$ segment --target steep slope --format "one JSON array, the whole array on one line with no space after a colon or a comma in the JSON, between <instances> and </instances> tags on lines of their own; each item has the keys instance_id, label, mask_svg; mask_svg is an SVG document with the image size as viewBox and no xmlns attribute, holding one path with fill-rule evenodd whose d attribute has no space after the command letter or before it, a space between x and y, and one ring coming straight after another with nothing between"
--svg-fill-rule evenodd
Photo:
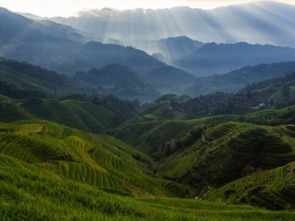
<instances>
[{"instance_id":1,"label":"steep slope","mask_svg":"<svg viewBox=\"0 0 295 221\"><path fill-rule=\"evenodd\" d=\"M192 130L166 143L162 148L161 152L165 154L169 157L159 162L158 169L158 173L167 178L181 182L187 183L198 189L201 196L209 189L213 187L218 187L240 178L256 172L275 168L286 164L295 160L294 143L292 128L288 126L268 127L264 127L251 124L228 122L230 123L221 124L205 130L202 136L196 136L196 129Z\"/></svg>"},{"instance_id":2,"label":"steep slope","mask_svg":"<svg viewBox=\"0 0 295 221\"><path fill-rule=\"evenodd\" d=\"M75 94L87 94L112 95L126 99L133 100L137 99L144 103L157 97L159 93L149 82L146 78L125 65L114 64L110 64L100 70L96 69L92 69L87 72L78 72L73 76L66 76L28 63L15 61L15 60L4 60L0 62L0 82L1 86L0 90L0 94L8 96L16 99L38 97L60 97Z\"/></svg>"},{"instance_id":3,"label":"steep slope","mask_svg":"<svg viewBox=\"0 0 295 221\"><path fill-rule=\"evenodd\" d=\"M185 196L190 193L188 187L169 181L153 178L146 174L145 168L149 163L149 159L126 144L108 136L88 134L84 132L68 128L52 123L44 121L26 121L13 124L1 124L0 143L1 141L1 157L12 158L22 162L25 162L34 167L61 178L91 185L103 189L111 189L128 192L132 194L145 194Z\"/></svg>"},{"instance_id":4,"label":"steep slope","mask_svg":"<svg viewBox=\"0 0 295 221\"><path fill-rule=\"evenodd\" d=\"M35 166L4 155L0 155L0 174L1 178L0 185L1 192L0 199L0 219L4 220L18 220L22 219L35 221L40 220L89 220L93 219L98 220L149 220L153 221L160 220L170 220L174 221L181 220L215 220L221 217L226 220L254 220L261 221L266 220L275 221L279 216L281 220L292 220L295 216L293 212L275 212L253 208L248 206L232 206L219 203L213 203L205 201L157 197L131 197L127 194L123 192L108 189L100 190L96 187L69 180L64 178L60 178L52 173L42 170Z\"/></svg>"},{"instance_id":5,"label":"steep slope","mask_svg":"<svg viewBox=\"0 0 295 221\"><path fill-rule=\"evenodd\" d=\"M51 96L58 91L62 91L69 86L69 81L66 77L59 74L55 72L31 65L32 64L18 62L11 60L0 61L0 85L1 83L0 92L2 94L14 98L40 97L46 97Z\"/></svg>"},{"instance_id":6,"label":"steep slope","mask_svg":"<svg viewBox=\"0 0 295 221\"><path fill-rule=\"evenodd\" d=\"M133 146L143 152L156 157L158 151L162 151L163 145L167 142L180 135L187 132L196 126L205 125L210 126L208 125L216 124L229 121L238 117L231 115L223 115L221 116L217 116L197 119L191 120L169 120L141 119L133 120L125 123L119 126L114 132L114 136L123 141Z\"/></svg>"},{"instance_id":7,"label":"steep slope","mask_svg":"<svg viewBox=\"0 0 295 221\"><path fill-rule=\"evenodd\" d=\"M93 69L87 72L79 72L74 76L72 84L78 91L90 93L107 94L111 94L120 97L131 99L140 99L141 101L154 99L158 94L153 88L147 81L144 77L132 70L127 66L116 64L111 64L99 70Z\"/></svg>"},{"instance_id":8,"label":"steep slope","mask_svg":"<svg viewBox=\"0 0 295 221\"><path fill-rule=\"evenodd\" d=\"M295 101L295 72L286 75L282 77L274 78L273 79L260 82L249 85L245 88L240 91L242 93L249 93L252 97L252 99L257 99L266 101L271 102L272 100L275 106L275 102L277 102L279 106L279 102L284 102L282 101L289 102L290 104Z\"/></svg>"},{"instance_id":9,"label":"steep slope","mask_svg":"<svg viewBox=\"0 0 295 221\"><path fill-rule=\"evenodd\" d=\"M152 10L141 9L135 10L122 10L122 11L107 9L83 11L74 17L64 18L52 18L52 20L69 25L85 32L91 34L101 41L106 42L112 42L117 41L125 45L130 45L147 50L153 48L146 42L178 36L186 36L192 39L196 39L202 42L232 43L241 42L248 42L252 44L268 44L294 47L294 6L271 1L264 1L250 4L235 5L209 10L204 10L185 7L180 7L168 9Z\"/></svg>"},{"instance_id":10,"label":"steep slope","mask_svg":"<svg viewBox=\"0 0 295 221\"><path fill-rule=\"evenodd\" d=\"M295 124L295 106L293 105L294 106L289 106L285 108L277 110L265 110L250 114L244 116L240 119L243 121L249 122L257 124L267 125L271 125L290 124Z\"/></svg>"},{"instance_id":11,"label":"steep slope","mask_svg":"<svg viewBox=\"0 0 295 221\"><path fill-rule=\"evenodd\" d=\"M7 122L18 120L31 119L45 119L61 123L65 125L87 131L98 132L105 132L109 129L117 126L123 122L130 119L134 116L139 105L138 101L125 101L113 96L107 96L97 95L93 90L87 91L89 95L74 95L63 97L66 94L72 94L84 92L72 79L51 71L26 63L9 60L2 60L0 64L0 120ZM117 79L118 85L124 91L120 91L122 96L130 90L135 93L130 95L138 98L139 94L134 91L135 86L147 87L151 92L155 92L143 82L138 74L136 74L126 67L117 65L117 69L106 68L104 73L110 76L107 82L103 82L102 86L106 86L111 83L114 78L122 73L121 80L125 81L125 85L120 85L119 79ZM133 78L133 88L128 88L128 84L130 83ZM124 74L130 74L132 78L125 78ZM117 91L111 91L112 94ZM140 93L144 93L143 89Z\"/></svg>"},{"instance_id":12,"label":"steep slope","mask_svg":"<svg viewBox=\"0 0 295 221\"><path fill-rule=\"evenodd\" d=\"M235 92L241 90L249 84L270 79L277 77L283 76L285 74L290 73L295 71L295 62L283 62L281 63L266 64L262 64L255 66L249 66L236 70L230 72L226 74L216 75L205 77L199 78L193 86L187 90L187 94L194 96L202 94L207 94L219 91L228 92Z\"/></svg>"},{"instance_id":13,"label":"steep slope","mask_svg":"<svg viewBox=\"0 0 295 221\"><path fill-rule=\"evenodd\" d=\"M131 119L136 113L136 104L126 101L121 100L115 97L109 96L104 97L100 96L74 96L61 99L49 98L43 99L37 98L33 98L23 101L16 100L16 101L7 98L0 101L1 106L0 119L3 122L10 122L18 120L33 119L41 119L53 121L65 125L85 131L98 132L105 132L109 129L116 127L127 120Z\"/></svg>"},{"instance_id":14,"label":"steep slope","mask_svg":"<svg viewBox=\"0 0 295 221\"><path fill-rule=\"evenodd\" d=\"M1 34L0 41L0 56L6 57L18 60L25 61L63 73L69 74L73 74L78 71L85 71L94 68L100 68L111 63L117 63L129 65L137 71L144 72L163 66L164 64L158 61L144 52L130 47L126 47L115 45L110 45L93 42L84 43L84 40L79 39L79 33L67 27L63 27L60 25L53 25L47 22L40 23L26 18L20 15L11 12L5 9L0 9L0 30Z\"/></svg>"},{"instance_id":15,"label":"steep slope","mask_svg":"<svg viewBox=\"0 0 295 221\"><path fill-rule=\"evenodd\" d=\"M182 94L184 90L193 85L196 80L196 79L193 75L186 72L178 69L171 66L164 66L151 71L145 74L146 79L151 83L153 87L154 87L164 95L165 94Z\"/></svg>"},{"instance_id":16,"label":"steep slope","mask_svg":"<svg viewBox=\"0 0 295 221\"><path fill-rule=\"evenodd\" d=\"M196 50L185 57L181 59L177 60L173 62L176 66L185 70L198 76L206 76L216 74L220 74L228 72L245 66L262 64L263 63L286 62L295 60L295 49L291 48L283 47L278 47L267 45L252 45L245 43L227 44L223 44L209 43Z\"/></svg>"},{"instance_id":17,"label":"steep slope","mask_svg":"<svg viewBox=\"0 0 295 221\"><path fill-rule=\"evenodd\" d=\"M288 165L271 170L262 171L230 183L222 187L213 190L208 192L205 197L206 199L223 201L223 202L239 204L244 204L246 203L257 207L261 207L274 210L277 210L294 208L295 204L294 197L294 176L295 178L294 169L294 161Z\"/></svg>"},{"instance_id":18,"label":"steep slope","mask_svg":"<svg viewBox=\"0 0 295 221\"><path fill-rule=\"evenodd\" d=\"M172 64L176 61L181 59L189 55L195 51L196 50L200 48L204 45L204 43L197 41L191 39L185 36L181 36L177 37L171 37L163 39L160 40L156 42L153 50L151 50L155 53L161 53L164 57L164 58L167 63Z\"/></svg>"}]
</instances>

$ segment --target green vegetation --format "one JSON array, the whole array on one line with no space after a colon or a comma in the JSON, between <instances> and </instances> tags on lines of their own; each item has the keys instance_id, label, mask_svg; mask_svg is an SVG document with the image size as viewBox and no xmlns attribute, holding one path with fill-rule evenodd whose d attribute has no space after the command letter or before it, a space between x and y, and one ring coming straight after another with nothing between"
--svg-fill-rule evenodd
<instances>
[{"instance_id":1,"label":"green vegetation","mask_svg":"<svg viewBox=\"0 0 295 221\"><path fill-rule=\"evenodd\" d=\"M183 95L185 96L177 96L172 94L168 94L163 96L152 102L148 104L144 105L140 111L140 115L143 119L148 120L169 120L167 119L174 120L180 120L191 119L195 118L193 115L175 110L171 109L171 102L180 102L185 101L190 99L190 97Z\"/></svg>"},{"instance_id":2,"label":"green vegetation","mask_svg":"<svg viewBox=\"0 0 295 221\"><path fill-rule=\"evenodd\" d=\"M206 129L203 133L203 136L199 136L196 128L173 139L162 147L161 152L167 154L161 156L160 160L155 169L159 175L172 180L190 185L195 188L200 197L212 187L219 187L250 174L284 165L295 160L295 151L294 133L291 126L281 126L277 127L259 126L251 124L234 122L229 122ZM167 144L171 143L179 148L170 148L167 152ZM194 136L190 135L193 131Z\"/></svg>"},{"instance_id":3,"label":"green vegetation","mask_svg":"<svg viewBox=\"0 0 295 221\"><path fill-rule=\"evenodd\" d=\"M138 149L146 153L151 154L157 152L167 142L178 136L187 132L196 126L205 125L211 126L212 124L216 124L229 121L234 119L237 117L233 115L223 115L221 116L208 117L192 120L188 120L184 121L178 120L150 120L140 119L127 122L118 127L114 132L114 136L128 143Z\"/></svg>"},{"instance_id":4,"label":"green vegetation","mask_svg":"<svg viewBox=\"0 0 295 221\"><path fill-rule=\"evenodd\" d=\"M273 212L257 209L247 206L233 206L217 203L188 199L167 198L158 195L170 195L175 196L181 194L185 191L185 187L175 183L150 177L142 172L149 159L144 155L125 144L111 137L103 135L93 135L45 121L27 121L11 124L0 124L1 151L0 158L0 219L5 220L115 220L279 220L287 220L294 219L295 215L289 212ZM138 155L143 161L136 161L132 156Z\"/></svg>"},{"instance_id":5,"label":"green vegetation","mask_svg":"<svg viewBox=\"0 0 295 221\"><path fill-rule=\"evenodd\" d=\"M224 75L199 78L197 83L192 75L159 62L145 53L133 48L94 42L82 43L83 37L71 28L44 21L42 25L0 8L0 25L4 31L1 40L3 44L13 46L3 51L3 56L20 59L24 58L70 75L66 76L23 62L0 59L0 220L289 220L295 220L295 132L294 109L295 73L283 77L250 85L237 94L219 92L194 98L186 96L165 95L151 103L140 106L140 102L150 101L161 93L181 93L186 90L195 95L207 91L236 91L246 84L279 76L295 68L294 62L246 67ZM202 50L219 56L233 49L254 48L273 50L271 46L254 46L240 43L233 45L206 44ZM280 110L270 110L244 115L260 108L276 108L289 106ZM286 51L294 53L294 49L276 48L277 52L284 56ZM192 42L185 45L200 48L199 42ZM122 100L109 94L134 100ZM217 46L219 54L212 51ZM231 113L240 115L217 115ZM177 52L176 48L171 48L173 53ZM254 53L257 58L264 57ZM206 66L207 61L199 63ZM274 212L266 209L284 211ZM180 42L188 39L182 38Z\"/></svg>"},{"instance_id":6,"label":"green vegetation","mask_svg":"<svg viewBox=\"0 0 295 221\"><path fill-rule=\"evenodd\" d=\"M107 95L110 94L123 98L132 99L140 98L142 102L143 101L149 101L156 98L160 94L146 81L144 77L127 66L123 65L115 64L110 64L105 67L101 69L92 69L87 72L79 72L73 77L72 81L72 86L76 91L80 91L84 93L98 93Z\"/></svg>"},{"instance_id":7,"label":"green vegetation","mask_svg":"<svg viewBox=\"0 0 295 221\"><path fill-rule=\"evenodd\" d=\"M271 125L290 124L295 124L295 106L293 105L294 106L289 106L285 108L277 110L265 110L254 113L247 115L241 117L240 120L257 124Z\"/></svg>"},{"instance_id":8,"label":"green vegetation","mask_svg":"<svg viewBox=\"0 0 295 221\"><path fill-rule=\"evenodd\" d=\"M0 100L0 175L0 219L7 220L56 220L115 220L279 220L292 220L295 215L291 212L272 212L247 206L231 206L223 203L244 204L275 210L295 208L295 183L294 179L295 145L294 105L280 110L267 110L241 116L231 115L219 115L194 119L193 112L185 112L186 106L177 108L190 98L186 96L165 95L152 103L145 105L137 116L137 111L140 107L138 100L124 101L112 96L86 95L72 95L57 98L54 94L63 87L67 87L68 81L57 74L28 64L11 61L5 61L0 64L1 81L5 87L1 87ZM118 75L120 67L116 65L111 65L100 71L109 73L113 68ZM280 91L285 98L292 93L292 88L283 87ZM112 134L123 141L107 135L94 134L88 132ZM218 203L191 199L196 197L222 203ZM84 75L100 75L99 70ZM54 81L59 81L59 85L55 86Z\"/></svg>"},{"instance_id":9,"label":"green vegetation","mask_svg":"<svg viewBox=\"0 0 295 221\"><path fill-rule=\"evenodd\" d=\"M214 75L206 77L202 77L197 80L193 86L188 89L186 94L193 96L202 95L208 94L220 91L227 92L231 92L238 91L244 88L249 84L267 80L272 78L276 78L284 75L291 72L294 72L295 68L295 62L280 62L282 63L262 64L254 66L247 66L230 72L226 74L222 74Z\"/></svg>"},{"instance_id":10,"label":"green vegetation","mask_svg":"<svg viewBox=\"0 0 295 221\"><path fill-rule=\"evenodd\" d=\"M209 191L205 197L206 199L215 200L221 201L229 203L244 204L249 204L257 207L262 207L275 210L280 209L289 209L294 208L295 204L295 199L294 201L295 193L295 178L294 180L295 163L293 162L288 165L271 170L262 171L230 183L222 187Z\"/></svg>"},{"instance_id":11,"label":"green vegetation","mask_svg":"<svg viewBox=\"0 0 295 221\"><path fill-rule=\"evenodd\" d=\"M286 75L282 77L277 78L273 78L273 79L260 82L249 85L240 92L243 92L251 94L252 100L264 101L270 103L274 106L280 107L283 106L289 105L293 102L295 93L295 74L294 72Z\"/></svg>"},{"instance_id":12,"label":"green vegetation","mask_svg":"<svg viewBox=\"0 0 295 221\"><path fill-rule=\"evenodd\" d=\"M58 99L50 98L33 98L22 101L21 100L17 101L10 99L0 101L0 120L3 122L10 122L18 120L31 119L43 119L48 120L86 131L97 132L104 132L119 125L123 122L133 117L136 113L135 109L137 104L132 102L120 100L120 99L110 96L105 97L97 96L84 96L72 96Z\"/></svg>"},{"instance_id":13,"label":"green vegetation","mask_svg":"<svg viewBox=\"0 0 295 221\"><path fill-rule=\"evenodd\" d=\"M16 99L31 97L46 97L53 96L55 88L66 86L66 82L65 77L56 73L45 70L34 66L29 64L11 61L0 61L0 94L13 98L18 98Z\"/></svg>"},{"instance_id":14,"label":"green vegetation","mask_svg":"<svg viewBox=\"0 0 295 221\"><path fill-rule=\"evenodd\" d=\"M92 186L72 181L55 175L51 172L42 170L34 166L0 154L0 219L5 220L111 220L217 220L291 220L295 217L294 213L286 212L273 212L257 209L247 206L231 206L219 203L211 203L204 201L157 197L135 197L129 196L122 192L106 190L100 190Z\"/></svg>"},{"instance_id":15,"label":"green vegetation","mask_svg":"<svg viewBox=\"0 0 295 221\"><path fill-rule=\"evenodd\" d=\"M48 171L54 174L67 179L89 184L100 188L113 189L136 194L152 194L172 196L188 196L190 193L190 188L184 186L173 182L147 176L149 159L141 153L133 149L126 144L104 135L94 135L61 126L56 124L43 121L26 121L13 124L1 124L0 140L1 146L0 153L5 156L25 162L41 170Z\"/></svg>"}]
</instances>

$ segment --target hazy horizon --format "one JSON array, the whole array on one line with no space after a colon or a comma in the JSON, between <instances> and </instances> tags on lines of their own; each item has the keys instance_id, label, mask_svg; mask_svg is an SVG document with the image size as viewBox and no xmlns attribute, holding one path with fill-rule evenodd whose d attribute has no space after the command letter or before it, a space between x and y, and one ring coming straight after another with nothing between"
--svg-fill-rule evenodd
<instances>
[{"instance_id":1,"label":"hazy horizon","mask_svg":"<svg viewBox=\"0 0 295 221\"><path fill-rule=\"evenodd\" d=\"M91 0L28 0L24 2L20 2L16 0L0 0L0 7L3 7L15 12L28 13L42 17L53 17L58 16L65 17L74 16L78 14L78 12L88 10L108 8L119 10L138 9L138 8L149 9L158 9L178 7L185 6L193 8L207 9L211 9L224 6L257 2L262 2L255 0L189 0L143 0L139 1L133 0L127 0L123 1L117 0L100 0L102 1ZM276 2L289 4L294 5L295 3L293 0L271 0L267 2Z\"/></svg>"}]
</instances>

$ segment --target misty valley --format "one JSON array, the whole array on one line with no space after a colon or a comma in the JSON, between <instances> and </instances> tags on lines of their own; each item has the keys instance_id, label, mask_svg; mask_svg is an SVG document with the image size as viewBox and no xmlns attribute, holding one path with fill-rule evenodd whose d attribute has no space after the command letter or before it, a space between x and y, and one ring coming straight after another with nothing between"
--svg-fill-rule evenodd
<instances>
[{"instance_id":1,"label":"misty valley","mask_svg":"<svg viewBox=\"0 0 295 221\"><path fill-rule=\"evenodd\" d=\"M208 9L194 8L185 1L183 6L156 9L134 8L121 10L110 8L82 10L74 16L41 17L25 11L16 13L0 4L0 13L0 220L202 220L253 220L257 221L272 220L295 220L295 18L295 5L271 1L255 1Z\"/></svg>"}]
</instances>

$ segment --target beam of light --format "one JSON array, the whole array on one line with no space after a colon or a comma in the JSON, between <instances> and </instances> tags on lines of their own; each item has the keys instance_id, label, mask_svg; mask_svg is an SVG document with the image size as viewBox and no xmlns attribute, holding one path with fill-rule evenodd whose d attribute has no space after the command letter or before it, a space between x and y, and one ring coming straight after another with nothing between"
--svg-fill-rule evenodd
<instances>
[{"instance_id":1,"label":"beam of light","mask_svg":"<svg viewBox=\"0 0 295 221\"><path fill-rule=\"evenodd\" d=\"M93 9L112 8L120 10L133 9L140 8L149 9L172 8L172 7L187 6L194 8L210 9L222 6L226 6L231 4L235 4L248 3L258 1L256 0L139 0L73 0L0 0L0 6L7 8L13 11L23 12L30 13L43 17L51 17L60 16L67 17L75 15L76 13L85 9ZM295 4L294 0L270 0L294 5Z\"/></svg>"},{"instance_id":2,"label":"beam of light","mask_svg":"<svg viewBox=\"0 0 295 221\"><path fill-rule=\"evenodd\" d=\"M261 18L264 18L267 23L268 21L267 26L275 28L277 31L275 36L271 35L267 33L267 29L264 35L268 35L270 41L270 45L275 43L279 46L284 40L287 44L289 42L293 42L295 37L295 22L294 17L288 17L283 15L285 14L278 13L278 11L268 7L264 7L257 3L256 8L257 6L257 11L259 10L258 16L265 16ZM286 11L286 14L290 14L294 12L289 9L290 8L285 8L282 10Z\"/></svg>"},{"instance_id":3,"label":"beam of light","mask_svg":"<svg viewBox=\"0 0 295 221\"><path fill-rule=\"evenodd\" d=\"M226 10L221 8L212 10L211 12L214 19L219 21L223 27L231 33L236 41L245 41L249 43L255 44L256 43L263 44L284 45L285 41L285 46L290 44L291 40L294 36L294 24L294 19L288 17L285 15L291 15L294 11L294 9L290 9L290 11L284 15L280 14L276 12L278 6L269 8L264 5L256 4L240 7L236 6L236 7L227 8ZM284 39L277 39L281 35ZM282 10L279 11L282 13Z\"/></svg>"},{"instance_id":4,"label":"beam of light","mask_svg":"<svg viewBox=\"0 0 295 221\"><path fill-rule=\"evenodd\" d=\"M231 43L235 43L241 41L245 41L250 43L271 44L278 44L283 42L278 39L278 35L281 34L281 40L286 37L286 46L290 43L294 35L286 36L290 33L294 33L294 19L279 14L273 10L272 12L264 6L256 5L233 6L228 8L220 8L208 11L185 8L177 8L166 10L156 11L148 10L126 11L114 13L109 25L109 29L106 34L106 38L109 36L120 39L124 42L148 51L151 46L147 47L138 46L136 42L139 39L144 39L147 41L155 41L163 38L180 36L184 35L196 40L204 42ZM269 30L276 30L278 34L270 33ZM99 16L99 20L104 17L98 12ZM120 25L114 26L113 21ZM286 21L285 25L280 21ZM136 40L133 33L136 33ZM290 9L294 11L294 7ZM76 27L79 29L84 27ZM285 14L292 14L291 12Z\"/></svg>"}]
</instances>

